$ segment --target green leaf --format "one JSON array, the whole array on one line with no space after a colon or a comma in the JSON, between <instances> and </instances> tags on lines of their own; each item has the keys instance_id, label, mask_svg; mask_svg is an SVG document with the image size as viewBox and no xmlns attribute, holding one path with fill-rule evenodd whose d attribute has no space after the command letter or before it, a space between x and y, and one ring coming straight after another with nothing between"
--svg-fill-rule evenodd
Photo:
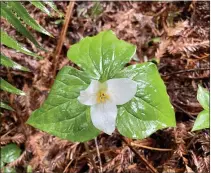
<instances>
[{"instance_id":1,"label":"green leaf","mask_svg":"<svg viewBox=\"0 0 211 173\"><path fill-rule=\"evenodd\" d=\"M15 173L16 172L14 168L8 167L4 167L3 171L4 170L3 172L6 173Z\"/></svg>"},{"instance_id":2,"label":"green leaf","mask_svg":"<svg viewBox=\"0 0 211 173\"><path fill-rule=\"evenodd\" d=\"M130 66L119 72L119 74L115 75L115 78L130 78L135 81L136 81L138 85L137 92L135 96L132 100L125 104L121 106L119 106L117 120L117 127L120 133L125 136L131 138L138 139L142 139L147 137L156 131L168 127L175 127L176 125L175 117L173 108L170 102L169 97L166 92L166 88L158 72L156 65L151 62L135 65Z\"/></svg>"},{"instance_id":3,"label":"green leaf","mask_svg":"<svg viewBox=\"0 0 211 173\"><path fill-rule=\"evenodd\" d=\"M31 166L29 164L27 167L27 173L32 173L33 171Z\"/></svg>"},{"instance_id":4,"label":"green leaf","mask_svg":"<svg viewBox=\"0 0 211 173\"><path fill-rule=\"evenodd\" d=\"M22 35L26 37L33 43L34 43L34 45L42 49L41 47L36 40L26 28L26 27L22 25L22 24L16 16L12 13L10 8L8 7L7 6L5 3L1 3L1 16L5 18L8 22L14 26L16 30L22 34Z\"/></svg>"},{"instance_id":5,"label":"green leaf","mask_svg":"<svg viewBox=\"0 0 211 173\"><path fill-rule=\"evenodd\" d=\"M42 33L52 37L52 35L36 22L29 14L25 8L20 2L15 2L9 1L7 2L10 7L12 7L12 9L26 24L30 26L34 29Z\"/></svg>"},{"instance_id":6,"label":"green leaf","mask_svg":"<svg viewBox=\"0 0 211 173\"><path fill-rule=\"evenodd\" d=\"M194 127L193 125L192 131L200 130L203 129L208 128L210 127L209 112L208 110L203 110L202 113L201 111L197 117L196 121L194 123Z\"/></svg>"},{"instance_id":7,"label":"green leaf","mask_svg":"<svg viewBox=\"0 0 211 173\"><path fill-rule=\"evenodd\" d=\"M29 71L29 69L24 67L13 61L9 58L1 54L0 55L0 60L1 58L0 64L4 66L9 67L20 70L25 71Z\"/></svg>"},{"instance_id":8,"label":"green leaf","mask_svg":"<svg viewBox=\"0 0 211 173\"><path fill-rule=\"evenodd\" d=\"M14 109L10 107L10 106L3 102L0 102L0 107L5 109L13 111Z\"/></svg>"},{"instance_id":9,"label":"green leaf","mask_svg":"<svg viewBox=\"0 0 211 173\"><path fill-rule=\"evenodd\" d=\"M84 72L78 70L71 67L63 67L58 74L56 78L55 82L47 99L41 107L33 112L29 119L27 123L39 129L61 138L66 139L72 141L78 141L83 142L92 139L98 135L99 131L92 125L90 114L90 110L89 106L81 105L77 99L79 95L81 90L87 88L91 81L90 77Z\"/></svg>"},{"instance_id":10,"label":"green leaf","mask_svg":"<svg viewBox=\"0 0 211 173\"><path fill-rule=\"evenodd\" d=\"M51 16L51 15L50 11L46 8L42 2L36 1L30 1L31 5L32 4L43 12L50 16Z\"/></svg>"},{"instance_id":11,"label":"green leaf","mask_svg":"<svg viewBox=\"0 0 211 173\"><path fill-rule=\"evenodd\" d=\"M22 91L16 88L6 81L1 78L0 81L0 89L1 89L8 92L20 95L24 95L26 94Z\"/></svg>"},{"instance_id":12,"label":"green leaf","mask_svg":"<svg viewBox=\"0 0 211 173\"><path fill-rule=\"evenodd\" d=\"M63 13L59 11L54 3L55 2L47 1L43 2L49 6L61 16L59 17L63 17L65 15Z\"/></svg>"},{"instance_id":13,"label":"green leaf","mask_svg":"<svg viewBox=\"0 0 211 173\"><path fill-rule=\"evenodd\" d=\"M136 49L135 46L124 41L118 39L112 31L104 31L93 37L87 37L83 39L78 43L74 45L68 50L68 54L67 55L69 59L75 63L80 67L93 78L102 82L103 82L114 77L114 76L119 70L123 69L124 65L130 61L134 54Z\"/></svg>"},{"instance_id":14,"label":"green leaf","mask_svg":"<svg viewBox=\"0 0 211 173\"><path fill-rule=\"evenodd\" d=\"M6 46L14 49L28 55L39 58L40 59L42 59L42 57L32 52L21 45L15 40L12 38L5 32L1 29L1 42L3 45L7 45Z\"/></svg>"},{"instance_id":15,"label":"green leaf","mask_svg":"<svg viewBox=\"0 0 211 173\"><path fill-rule=\"evenodd\" d=\"M209 111L209 94L208 90L199 85L198 84L197 99L201 105L205 110Z\"/></svg>"},{"instance_id":16,"label":"green leaf","mask_svg":"<svg viewBox=\"0 0 211 173\"><path fill-rule=\"evenodd\" d=\"M199 113L192 129L192 131L200 130L203 129L208 128L210 127L209 112L209 94L208 90L199 85L198 84L197 99L202 106L205 110L203 110L203 111Z\"/></svg>"},{"instance_id":17,"label":"green leaf","mask_svg":"<svg viewBox=\"0 0 211 173\"><path fill-rule=\"evenodd\" d=\"M15 144L9 144L1 148L1 169L3 165L9 163L10 163L16 160L20 155L21 151L19 147Z\"/></svg>"}]
</instances>

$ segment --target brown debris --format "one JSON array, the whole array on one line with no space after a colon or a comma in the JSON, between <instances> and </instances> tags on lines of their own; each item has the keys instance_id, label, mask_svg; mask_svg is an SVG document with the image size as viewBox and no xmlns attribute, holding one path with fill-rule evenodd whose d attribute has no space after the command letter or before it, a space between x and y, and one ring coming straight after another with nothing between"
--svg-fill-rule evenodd
<instances>
[{"instance_id":1,"label":"brown debris","mask_svg":"<svg viewBox=\"0 0 211 173\"><path fill-rule=\"evenodd\" d=\"M166 173L184 173L196 172L200 173L209 172L210 140L210 134L208 130L204 130L196 132L191 132L194 120L202 108L196 99L197 84L210 88L209 49L209 2L202 1L182 2L99 2L103 9L102 13L93 19L90 15L90 11L95 2L82 2L76 1L72 13L70 23L67 27L67 33L57 58L56 72L66 65L76 66L67 59L67 51L71 45L77 42L84 37L94 35L103 30L110 29L114 31L119 38L136 45L138 54L130 64L142 63L157 58L159 71L166 85L169 96L174 107L177 121L177 127L160 130L144 140L133 140L127 139L132 146L125 145L119 134L115 133L111 136L102 133L97 137L98 153L96 147L96 141L92 140L87 143L94 162L99 172L108 173L137 173L142 172L149 173L154 169L159 172ZM55 66L52 55L56 48L57 42L62 30L62 21L54 11L51 17L41 12L29 3L24 2L32 17L56 38L51 38L31 30L36 39L48 52L40 51L11 27L5 20L1 20L1 25L12 37L16 39L29 49L44 57L44 59L39 61L33 58L15 51L4 46L0 46L2 53L24 66L29 68L31 72L26 72L0 67L1 77L10 80L17 88L21 89L26 93L24 97L1 92L2 101L8 101L15 111L2 110L1 121L1 146L11 143L16 143L22 149L22 154L18 159L6 166L15 167L19 173L25 172L27 165L31 165L33 172L46 173L55 173L59 172L72 173L94 172L94 167L83 144L63 140L33 128L25 124L32 111L40 107L48 95L54 75L53 70ZM56 5L63 12L67 11L68 2L57 1ZM147 163L140 159L139 155L146 159ZM146 167L150 165L153 167L151 171ZM133 151L135 148L136 155ZM158 41L154 41L155 37Z\"/></svg>"}]
</instances>

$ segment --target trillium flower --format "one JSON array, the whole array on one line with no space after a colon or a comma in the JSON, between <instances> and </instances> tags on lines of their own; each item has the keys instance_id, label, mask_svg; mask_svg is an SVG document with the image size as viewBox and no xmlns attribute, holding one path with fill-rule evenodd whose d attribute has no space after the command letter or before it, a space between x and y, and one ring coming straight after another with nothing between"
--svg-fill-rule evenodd
<instances>
[{"instance_id":1,"label":"trillium flower","mask_svg":"<svg viewBox=\"0 0 211 173\"><path fill-rule=\"evenodd\" d=\"M121 78L117 79L111 79L103 83L100 83L100 82L96 80L92 80L90 86L89 84L88 88L80 92L80 96L78 98L79 102L85 105L91 106L91 119L94 126L100 130L110 135L111 135L115 128L117 113L117 105L121 105L124 104L129 101L135 96L137 88L137 86L136 82L128 78Z\"/></svg>"}]
</instances>

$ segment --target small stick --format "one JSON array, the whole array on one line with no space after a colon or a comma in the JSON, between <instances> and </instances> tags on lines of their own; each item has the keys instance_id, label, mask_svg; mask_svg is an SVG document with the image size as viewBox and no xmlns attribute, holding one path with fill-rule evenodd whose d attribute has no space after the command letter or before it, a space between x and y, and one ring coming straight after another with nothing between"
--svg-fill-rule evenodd
<instances>
[{"instance_id":1,"label":"small stick","mask_svg":"<svg viewBox=\"0 0 211 173\"><path fill-rule=\"evenodd\" d=\"M88 152L88 157L89 157L92 164L96 173L100 173L99 172L95 163L93 159L92 154L91 154L88 146L86 142L84 142L84 144L87 154Z\"/></svg>"},{"instance_id":2,"label":"small stick","mask_svg":"<svg viewBox=\"0 0 211 173\"><path fill-rule=\"evenodd\" d=\"M100 166L100 173L104 172L103 171L102 167L102 163L100 155L99 148L97 140L97 138L95 138L95 143L98 157Z\"/></svg>"},{"instance_id":3,"label":"small stick","mask_svg":"<svg viewBox=\"0 0 211 173\"><path fill-rule=\"evenodd\" d=\"M202 71L210 70L210 68L199 68L197 69L192 69L182 70L174 72L167 74L161 76L168 76L178 74L189 72Z\"/></svg>"},{"instance_id":4,"label":"small stick","mask_svg":"<svg viewBox=\"0 0 211 173\"><path fill-rule=\"evenodd\" d=\"M124 139L125 138L121 136L119 137L123 140L124 144L125 142L127 146L136 154L145 165L149 168L152 173L158 173L158 171L146 160L143 156L138 153L139 152L135 150L130 143L129 143Z\"/></svg>"},{"instance_id":5,"label":"small stick","mask_svg":"<svg viewBox=\"0 0 211 173\"><path fill-rule=\"evenodd\" d=\"M198 135L200 131L197 131L187 146L187 149L189 149L192 144L197 137L197 135Z\"/></svg>"},{"instance_id":6,"label":"small stick","mask_svg":"<svg viewBox=\"0 0 211 173\"><path fill-rule=\"evenodd\" d=\"M67 173L67 171L69 167L73 161L73 159L71 160L70 161L66 167L64 171L64 173Z\"/></svg>"},{"instance_id":7,"label":"small stick","mask_svg":"<svg viewBox=\"0 0 211 173\"><path fill-rule=\"evenodd\" d=\"M1 138L5 137L6 136L16 128L15 126L14 128L8 131L8 132L1 136Z\"/></svg>"},{"instance_id":8,"label":"small stick","mask_svg":"<svg viewBox=\"0 0 211 173\"><path fill-rule=\"evenodd\" d=\"M160 148L156 148L148 146L146 146L132 142L131 141L131 145L134 146L135 146L146 149L160 151L172 151L172 149Z\"/></svg>"},{"instance_id":9,"label":"small stick","mask_svg":"<svg viewBox=\"0 0 211 173\"><path fill-rule=\"evenodd\" d=\"M156 17L161 15L167 8L165 5L157 14L153 15L153 17Z\"/></svg>"},{"instance_id":10,"label":"small stick","mask_svg":"<svg viewBox=\"0 0 211 173\"><path fill-rule=\"evenodd\" d=\"M186 111L182 108L177 105L178 104L172 103L173 106L177 109L178 109L183 112L187 114L189 118L194 119L195 121L196 118L192 115L190 115L192 114Z\"/></svg>"},{"instance_id":11,"label":"small stick","mask_svg":"<svg viewBox=\"0 0 211 173\"><path fill-rule=\"evenodd\" d=\"M102 151L99 153L106 153L110 152L117 153L113 150L109 149L107 150ZM82 154L79 158L78 156L78 160L79 160L87 156L89 154L86 153L84 154ZM91 149L90 153L95 153L96 151L96 149L92 150Z\"/></svg>"},{"instance_id":12,"label":"small stick","mask_svg":"<svg viewBox=\"0 0 211 173\"><path fill-rule=\"evenodd\" d=\"M57 75L56 74L57 67L58 63L58 59L62 49L63 43L64 42L67 30L69 24L73 9L75 1L74 3L74 1L70 1L68 7L67 12L65 16L64 24L62 28L61 35L58 41L57 45L53 58L54 69L53 70L53 76Z\"/></svg>"}]
</instances>

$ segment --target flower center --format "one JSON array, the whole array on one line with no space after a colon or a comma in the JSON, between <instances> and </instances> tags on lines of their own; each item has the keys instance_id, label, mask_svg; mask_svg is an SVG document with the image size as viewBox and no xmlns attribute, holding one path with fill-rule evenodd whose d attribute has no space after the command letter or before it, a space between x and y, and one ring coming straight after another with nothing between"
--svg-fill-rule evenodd
<instances>
[{"instance_id":1,"label":"flower center","mask_svg":"<svg viewBox=\"0 0 211 173\"><path fill-rule=\"evenodd\" d=\"M109 99L109 95L107 94L105 90L100 90L97 94L97 103L105 103L107 99L108 100Z\"/></svg>"}]
</instances>

